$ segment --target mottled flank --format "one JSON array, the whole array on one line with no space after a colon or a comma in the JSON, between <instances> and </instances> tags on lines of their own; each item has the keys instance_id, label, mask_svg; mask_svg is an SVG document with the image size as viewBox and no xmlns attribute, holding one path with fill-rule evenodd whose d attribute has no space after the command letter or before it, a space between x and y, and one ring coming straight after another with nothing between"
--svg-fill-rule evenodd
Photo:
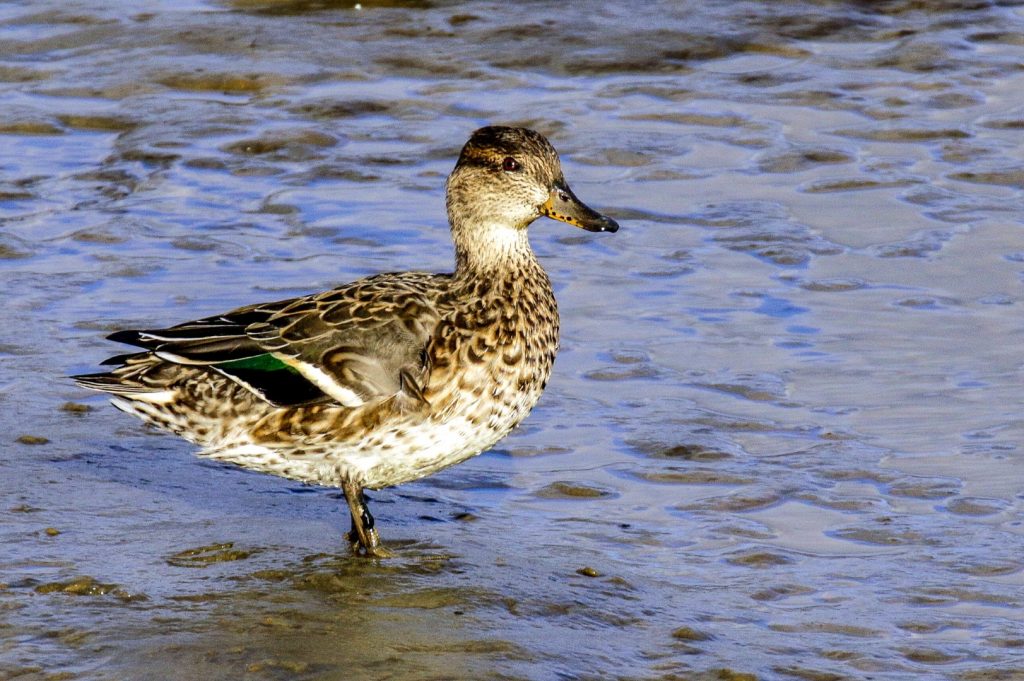
<instances>
[{"instance_id":1,"label":"mottled flank","mask_svg":"<svg viewBox=\"0 0 1024 681\"><path fill-rule=\"evenodd\" d=\"M476 131L465 147L447 183L447 206L457 255L454 274L392 273L374 276L325 292L290 300L249 306L166 329L121 331L110 338L143 348L143 352L111 358L107 363L119 365L113 372L75 377L80 385L114 394L114 405L202 446L204 455L266 473L345 489L353 519L352 541L372 555L384 555L361 490L394 485L424 477L487 450L527 416L546 385L558 347L559 318L549 279L530 248L526 227L542 214L593 231L617 231L616 223L581 204L565 182L556 152L542 135L526 129L491 127Z\"/></svg>"}]
</instances>

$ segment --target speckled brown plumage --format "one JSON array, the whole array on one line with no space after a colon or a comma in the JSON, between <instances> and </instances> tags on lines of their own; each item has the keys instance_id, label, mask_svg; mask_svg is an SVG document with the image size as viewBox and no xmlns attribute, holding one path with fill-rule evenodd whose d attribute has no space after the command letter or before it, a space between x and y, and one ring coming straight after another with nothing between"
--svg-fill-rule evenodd
<instances>
[{"instance_id":1,"label":"speckled brown plumage","mask_svg":"<svg viewBox=\"0 0 1024 681\"><path fill-rule=\"evenodd\" d=\"M142 347L144 351L107 360L120 366L108 373L76 377L80 385L114 394L114 405L198 444L206 456L293 479L343 487L353 516L352 545L372 555L385 554L361 492L421 478L488 449L527 416L547 383L558 346L559 315L549 279L530 248L526 227L542 214L594 231L615 231L618 225L581 204L565 184L557 154L544 137L527 129L494 127L479 129L466 144L447 183L447 206L457 258L453 274L392 273L373 276L321 293L290 300L254 305L166 329L118 332L113 339Z\"/></svg>"}]
</instances>

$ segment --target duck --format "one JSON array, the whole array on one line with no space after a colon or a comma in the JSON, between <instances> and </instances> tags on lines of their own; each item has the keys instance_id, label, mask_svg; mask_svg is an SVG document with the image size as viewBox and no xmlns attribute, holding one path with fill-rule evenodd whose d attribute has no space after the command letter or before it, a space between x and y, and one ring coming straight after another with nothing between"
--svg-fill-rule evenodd
<instances>
[{"instance_id":1,"label":"duck","mask_svg":"<svg viewBox=\"0 0 1024 681\"><path fill-rule=\"evenodd\" d=\"M136 349L105 360L108 371L71 377L81 387L110 394L114 406L197 445L202 457L301 482L342 489L351 518L351 530L345 535L355 555L385 558L394 555L381 541L365 492L421 479L490 449L528 416L547 385L559 345L559 314L551 282L529 243L528 227L542 216L592 232L617 232L618 222L581 202L566 182L556 150L542 134L522 127L488 126L472 132L446 182L446 208L456 258L453 273L391 272L369 276L326 291L280 301L254 304L162 329L120 330L107 337Z\"/></svg>"}]
</instances>

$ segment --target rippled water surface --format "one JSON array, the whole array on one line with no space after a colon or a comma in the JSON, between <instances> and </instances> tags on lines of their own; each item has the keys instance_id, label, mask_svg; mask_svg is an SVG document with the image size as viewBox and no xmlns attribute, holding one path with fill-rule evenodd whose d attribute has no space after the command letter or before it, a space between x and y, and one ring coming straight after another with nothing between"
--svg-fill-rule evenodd
<instances>
[{"instance_id":1,"label":"rippled water surface","mask_svg":"<svg viewBox=\"0 0 1024 681\"><path fill-rule=\"evenodd\" d=\"M1021 388L1024 285L1024 9L1012 2L508 3L265 1L154 2L11 2L0 4L0 286L3 297L0 390L0 677L24 679L957 679L1024 679L1024 400ZM526 423L495 450L428 480L375 494L375 511L398 558L383 563L351 558L341 540L349 520L339 493L209 464L185 442L149 431L66 380L118 350L102 336L115 328L170 324L252 302L302 294L383 270L451 268L442 183L469 132L485 123L529 124L551 137L578 195L623 223L617 235L588 235L547 220L532 226L533 241L556 285L563 316L563 347L546 395Z\"/></svg>"}]
</instances>

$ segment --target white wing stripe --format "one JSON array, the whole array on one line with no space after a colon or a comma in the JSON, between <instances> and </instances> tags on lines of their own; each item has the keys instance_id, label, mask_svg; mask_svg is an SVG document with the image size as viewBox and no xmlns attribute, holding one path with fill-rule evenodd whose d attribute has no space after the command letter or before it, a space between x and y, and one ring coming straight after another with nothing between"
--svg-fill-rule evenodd
<instances>
[{"instance_id":1,"label":"white wing stripe","mask_svg":"<svg viewBox=\"0 0 1024 681\"><path fill-rule=\"evenodd\" d=\"M273 353L275 357L296 369L299 373L325 393L346 407L357 407L364 404L364 400L352 390L340 384L330 375L314 366L277 353Z\"/></svg>"}]
</instances>

